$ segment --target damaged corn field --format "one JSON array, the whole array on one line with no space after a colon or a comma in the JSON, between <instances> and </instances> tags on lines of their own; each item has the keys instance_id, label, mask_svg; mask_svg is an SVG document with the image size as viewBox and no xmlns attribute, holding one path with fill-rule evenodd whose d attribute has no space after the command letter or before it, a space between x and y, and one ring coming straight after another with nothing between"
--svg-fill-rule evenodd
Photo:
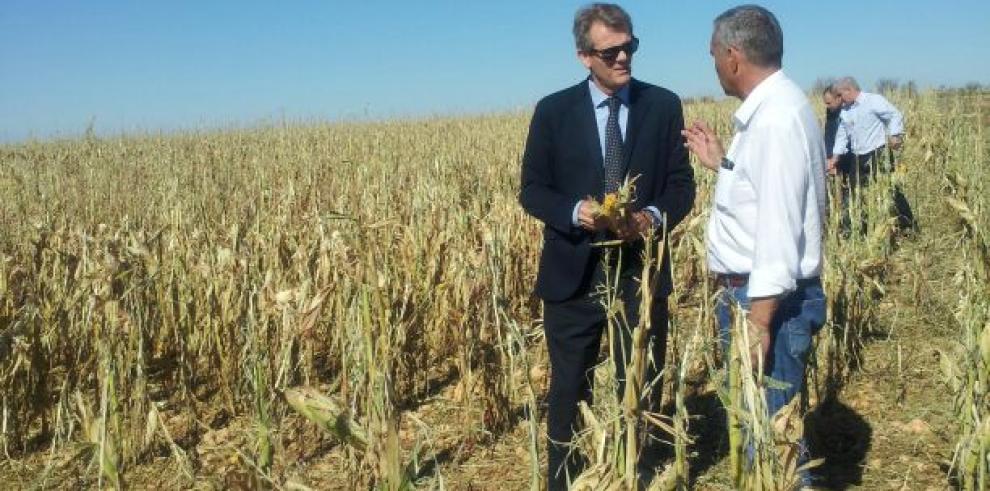
<instances>
[{"instance_id":1,"label":"damaged corn field","mask_svg":"<svg viewBox=\"0 0 990 491\"><path fill-rule=\"evenodd\" d=\"M61 140L0 145L0 480L10 489L540 489L545 471L545 396L549 374L539 301L531 295L541 241L540 228L517 204L519 167L529 113L460 118L268 127L236 131ZM795 441L806 436L815 474L825 489L987 489L990 478L990 169L987 154L990 95L978 93L889 93L908 121L905 143L894 168L849 198L850 230L843 230L838 183L833 184L824 276L829 320L817 337L804 394L772 419L759 412L766 380L751 377L748 357L719 353L711 301L715 289L705 270L703 235L714 181L697 171L698 195L693 214L659 243L671 252L675 277L668 356L662 382L635 379L619 397L610 363L596 367L596 398L581 408L584 429L573 444L591 463L573 482L575 489L785 489L796 481ZM706 120L726 138L734 103L695 101L685 105L686 120ZM638 475L635 465L645 427L668 443L651 476ZM902 230L891 211L902 197L914 208L918 229ZM647 413L638 402L647 390L663 390L664 409ZM645 361L635 334L627 373L641 374Z\"/></svg>"}]
</instances>

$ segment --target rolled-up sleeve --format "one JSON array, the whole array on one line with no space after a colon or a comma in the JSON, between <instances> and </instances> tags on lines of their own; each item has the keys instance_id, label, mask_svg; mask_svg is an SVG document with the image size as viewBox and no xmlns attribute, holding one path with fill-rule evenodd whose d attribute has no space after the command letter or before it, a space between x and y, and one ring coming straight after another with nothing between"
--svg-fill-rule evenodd
<instances>
[{"instance_id":1,"label":"rolled-up sleeve","mask_svg":"<svg viewBox=\"0 0 990 491\"><path fill-rule=\"evenodd\" d=\"M754 166L751 172L752 181L756 194L757 202L753 268L750 273L748 295L752 298L776 296L795 290L800 267L800 250L803 237L803 218L809 180L809 156L803 143L807 140L797 119L781 115L767 130L760 133L765 136L759 146L762 157L761 165Z\"/></svg>"},{"instance_id":2,"label":"rolled-up sleeve","mask_svg":"<svg viewBox=\"0 0 990 491\"><path fill-rule=\"evenodd\" d=\"M874 112L887 126L888 133L893 136L896 135L902 135L904 132L904 122L902 113L885 98L881 95L877 94L874 100Z\"/></svg>"}]
</instances>

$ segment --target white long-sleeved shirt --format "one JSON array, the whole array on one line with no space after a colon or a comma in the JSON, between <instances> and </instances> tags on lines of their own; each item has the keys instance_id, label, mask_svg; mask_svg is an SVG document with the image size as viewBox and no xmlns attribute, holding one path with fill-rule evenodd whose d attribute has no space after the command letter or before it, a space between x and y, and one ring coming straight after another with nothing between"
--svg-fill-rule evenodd
<instances>
[{"instance_id":1,"label":"white long-sleeved shirt","mask_svg":"<svg viewBox=\"0 0 990 491\"><path fill-rule=\"evenodd\" d=\"M842 109L833 150L833 155L841 155L847 153L847 148L851 148L853 153L857 155L863 155L873 151L886 144L887 132L892 136L903 134L904 130L903 116L900 111L896 108L882 95L864 92L860 92L855 101Z\"/></svg>"},{"instance_id":2,"label":"white long-sleeved shirt","mask_svg":"<svg viewBox=\"0 0 990 491\"><path fill-rule=\"evenodd\" d=\"M782 295L795 289L797 280L813 278L820 274L822 263L822 232L827 203L825 180L825 152L821 129L805 93L780 70L763 81L753 90L734 114L735 134L726 156L734 163L731 169L719 168L713 207L707 229L707 248L709 268L714 273L749 274L748 296L752 298Z\"/></svg>"}]
</instances>

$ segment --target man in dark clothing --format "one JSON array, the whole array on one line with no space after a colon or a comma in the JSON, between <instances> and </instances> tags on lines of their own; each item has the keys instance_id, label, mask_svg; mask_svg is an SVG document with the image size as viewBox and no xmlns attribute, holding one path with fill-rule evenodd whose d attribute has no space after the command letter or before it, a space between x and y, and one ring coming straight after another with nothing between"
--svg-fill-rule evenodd
<instances>
[{"instance_id":1,"label":"man in dark clothing","mask_svg":"<svg viewBox=\"0 0 990 491\"><path fill-rule=\"evenodd\" d=\"M826 108L826 119L824 127L824 136L827 158L830 159L833 157L833 148L835 144L836 135L841 122L840 117L842 106L842 99L837 89L832 84L824 89L822 96L824 104ZM851 154L848 151L840 156L835 167L829 169L831 175L840 174L844 178L848 178L853 166L853 159Z\"/></svg>"},{"instance_id":2,"label":"man in dark clothing","mask_svg":"<svg viewBox=\"0 0 990 491\"><path fill-rule=\"evenodd\" d=\"M578 11L573 28L578 58L589 75L577 84L541 99L533 114L522 162L520 202L527 213L543 222L543 247L535 288L544 305L544 327L551 368L548 401L548 490L566 489L568 478L575 478L583 464L569 448L578 418L578 402L592 398L591 370L598 362L600 341L606 328L607 317L596 291L606 278L601 262L602 249L591 245L608 237L621 239L622 263L616 285L627 322L620 322L614 340L628 346L628 331L639 323L639 257L651 227L658 235L673 228L686 216L694 201L693 173L680 134L683 127L682 104L674 92L631 78L632 57L639 45L629 15L616 4L593 4ZM669 253L665 249L651 306L648 352L654 363L647 370L646 381L662 370L667 332L667 298L672 289ZM593 200L615 191L626 177L638 176L635 200L631 206L628 222L615 231L594 213ZM625 356L621 346L614 348L617 380L624 383ZM654 390L645 407L658 410L659 390Z\"/></svg>"},{"instance_id":3,"label":"man in dark clothing","mask_svg":"<svg viewBox=\"0 0 990 491\"><path fill-rule=\"evenodd\" d=\"M827 157L829 163L828 170L830 175L838 175L841 180L840 184L841 202L841 217L840 226L843 231L847 233L850 227L849 210L849 194L853 188L858 188L866 183L869 175L868 168L864 169L860 166L856 165L857 161L847 147L846 152L839 156L834 165L831 165L836 136L841 122L842 100L841 95L835 85L829 85L822 93L823 100L826 110L826 118L824 128L824 140Z\"/></svg>"}]
</instances>

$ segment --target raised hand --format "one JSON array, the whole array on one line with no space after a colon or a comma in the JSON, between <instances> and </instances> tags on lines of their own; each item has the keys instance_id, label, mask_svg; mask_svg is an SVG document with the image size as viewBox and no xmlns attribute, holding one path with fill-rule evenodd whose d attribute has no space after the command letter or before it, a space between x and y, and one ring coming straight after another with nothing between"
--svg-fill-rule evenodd
<instances>
[{"instance_id":1,"label":"raised hand","mask_svg":"<svg viewBox=\"0 0 990 491\"><path fill-rule=\"evenodd\" d=\"M700 121L697 121L683 130L681 135L685 137L685 145L691 152L695 154L702 165L710 170L717 171L725 154L724 148L718 137L712 129L705 123Z\"/></svg>"}]
</instances>

